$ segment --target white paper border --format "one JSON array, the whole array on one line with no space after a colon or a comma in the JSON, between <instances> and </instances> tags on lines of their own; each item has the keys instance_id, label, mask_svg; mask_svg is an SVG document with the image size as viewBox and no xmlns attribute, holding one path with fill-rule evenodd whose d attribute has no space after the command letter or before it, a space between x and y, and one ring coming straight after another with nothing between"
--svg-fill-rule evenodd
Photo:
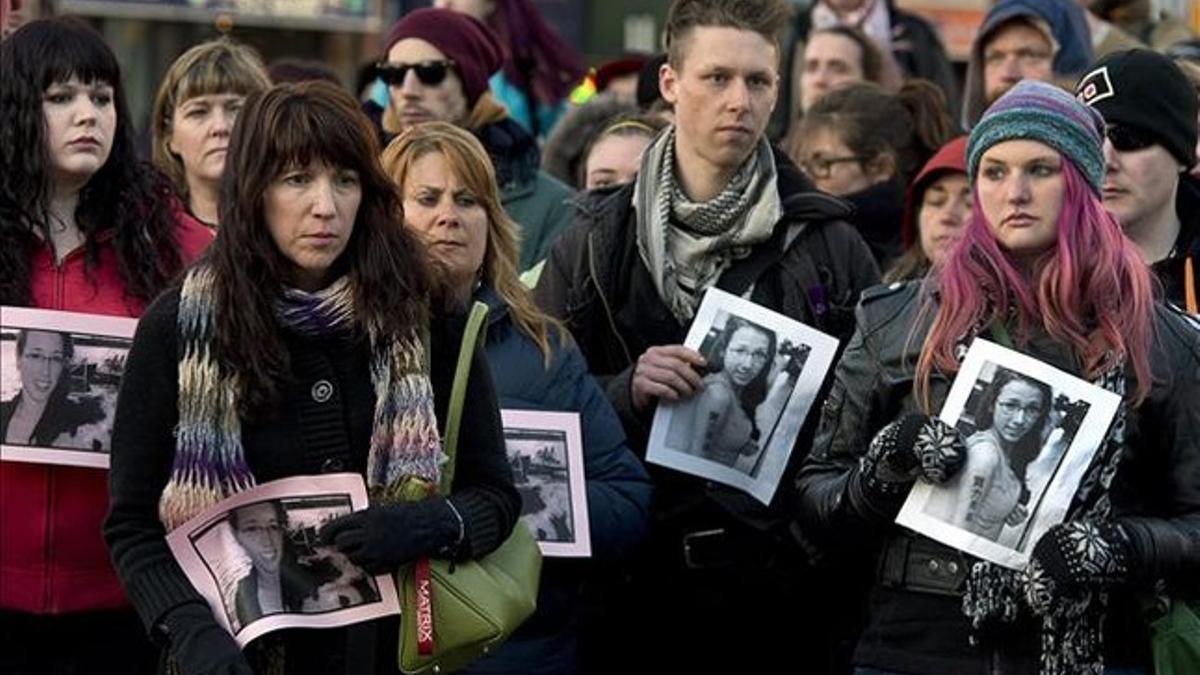
<instances>
[{"instance_id":1,"label":"white paper border","mask_svg":"<svg viewBox=\"0 0 1200 675\"><path fill-rule=\"evenodd\" d=\"M1073 495L1087 470L1096 451L1104 440L1120 403L1120 396L1062 371L1034 358L977 337L972 343L949 392L939 416L941 420L952 426L956 424L964 409L973 387L986 363L992 363L1026 375L1050 385L1055 394L1063 393L1074 400L1085 400L1090 406L1044 495ZM919 480L911 491L896 519L897 523L942 543L1010 569L1021 569L1027 566L1033 546L1053 524L1062 522L1071 499L1044 499L1037 513L1029 513L1030 531L1021 550L1010 548L925 514L925 505L936 492L948 489Z\"/></svg>"},{"instance_id":2,"label":"white paper border","mask_svg":"<svg viewBox=\"0 0 1200 675\"><path fill-rule=\"evenodd\" d=\"M649 439L646 461L718 482L743 490L763 503L769 505L786 468L799 432L812 409L838 350L838 340L800 322L717 288L709 288L697 311L683 345L698 350L720 311L748 320L775 331L777 336L797 337L811 349L781 416L792 424L777 429L769 444L762 452L763 462L757 479L738 469L666 447L667 433L676 405L661 403L657 406ZM805 406L804 415L787 415L788 411L795 411L797 406Z\"/></svg>"}]
</instances>

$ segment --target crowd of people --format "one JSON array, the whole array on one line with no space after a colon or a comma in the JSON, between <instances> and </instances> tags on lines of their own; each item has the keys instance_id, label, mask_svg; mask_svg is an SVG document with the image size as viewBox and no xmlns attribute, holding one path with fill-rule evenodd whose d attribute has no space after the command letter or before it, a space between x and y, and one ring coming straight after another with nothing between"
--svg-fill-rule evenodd
<instances>
[{"instance_id":1,"label":"crowd of people","mask_svg":"<svg viewBox=\"0 0 1200 675\"><path fill-rule=\"evenodd\" d=\"M582 433L591 557L544 561L536 611L504 644L468 666L467 673L774 672L869 675L1011 673L1137 675L1155 674L1146 599L1200 603L1200 44L1178 21L1131 0L997 0L986 11L960 82L932 23L885 0L816 0L797 13L787 0L673 0L663 31L664 54L626 54L588 70L528 0L446 1L407 13L381 35L379 57L353 92L318 62L265 63L254 49L226 36L187 48L161 79L142 153L115 53L85 20L61 15L10 26L11 0L0 0L0 305L140 319L124 367L106 469L0 461L0 672L200 675L397 673L398 615L336 628L276 630L240 647L174 558L166 536L219 501L276 478L349 472L363 476L371 505L327 521L313 535L340 563L383 574L425 556L465 562L494 552L519 524L522 502L505 449L500 409L576 412ZM914 485L945 487L928 508L946 522L986 540L1003 542L1033 516L1030 498L1051 481L1045 447L1062 442L1061 412L1047 383L999 366L980 390L967 432L938 417L973 338L994 340L1110 392L1120 404L1062 518L1034 543L1024 570L993 564L895 523ZM837 338L839 348L767 504L729 485L646 461L656 408L680 402L688 453L730 468L764 452L762 430L785 406L786 345L766 326L731 316L703 351L683 345L706 292L715 287ZM321 580L297 561L278 500L231 510L227 524L246 564L229 593L229 625L315 604ZM21 329L14 338L20 392L0 404L4 445L51 445L92 418L68 384L76 352L69 332ZM459 363L470 370L451 487L441 495L443 428ZM458 354L470 306L489 309L476 353ZM360 574L345 593L375 597Z\"/></svg>"}]
</instances>

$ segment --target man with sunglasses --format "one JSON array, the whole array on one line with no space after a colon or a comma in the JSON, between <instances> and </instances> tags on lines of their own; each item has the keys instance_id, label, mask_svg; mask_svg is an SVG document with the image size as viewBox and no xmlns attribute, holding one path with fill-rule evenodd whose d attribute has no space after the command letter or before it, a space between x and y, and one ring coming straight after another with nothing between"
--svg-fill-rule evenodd
<instances>
[{"instance_id":1,"label":"man with sunglasses","mask_svg":"<svg viewBox=\"0 0 1200 675\"><path fill-rule=\"evenodd\" d=\"M504 51L492 30L470 15L448 9L425 8L409 12L391 28L385 39L385 60L377 65L377 75L388 87L388 105L381 111L368 102L368 115L374 112L387 140L412 126L427 121L443 121L470 130L486 148L496 170L504 210L521 228L520 268L525 271L543 259L557 235L569 224L574 212L567 201L575 194L572 189L539 169L540 152L536 141L489 92L488 81L503 65Z\"/></svg>"},{"instance_id":2,"label":"man with sunglasses","mask_svg":"<svg viewBox=\"0 0 1200 675\"><path fill-rule=\"evenodd\" d=\"M668 60L659 70L659 89L674 109L674 121L645 149L636 181L611 191L589 193L580 209L580 218L553 247L536 293L540 305L568 327L621 419L631 446L642 456L656 405L694 399L704 387L705 374L717 368L682 343L706 290L717 287L794 318L848 342L854 327L854 310L863 289L878 283L878 272L869 248L845 219L852 213L847 203L819 192L785 155L774 150L764 134L781 85L779 35L789 13L786 0L674 0L666 24ZM656 490L647 551L621 575L627 581L604 592L610 610L584 629L584 647L595 673L628 671L628 655L637 653L640 672L772 672L782 669L818 674L830 672L826 658L837 641L831 633L851 606L846 588L814 573L792 525L793 475L809 449L814 425L810 423L795 445L772 504L765 507L744 492L650 464Z\"/></svg>"},{"instance_id":3,"label":"man with sunglasses","mask_svg":"<svg viewBox=\"0 0 1200 675\"><path fill-rule=\"evenodd\" d=\"M1186 172L1195 162L1194 150L1197 142L1197 96L1186 76L1169 58L1146 48L1114 53L1100 60L1077 85L1077 97L1103 114L1108 129L1104 149L1107 167L1102 191L1105 206L1117 217L1128 237L1136 243L1162 283L1168 300L1196 315L1200 309L1200 182Z\"/></svg>"}]
</instances>

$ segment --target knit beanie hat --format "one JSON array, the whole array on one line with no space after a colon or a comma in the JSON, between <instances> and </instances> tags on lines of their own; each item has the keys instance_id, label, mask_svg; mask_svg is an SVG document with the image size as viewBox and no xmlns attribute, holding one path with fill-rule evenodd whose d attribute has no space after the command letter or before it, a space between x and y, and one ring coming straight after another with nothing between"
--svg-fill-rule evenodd
<instances>
[{"instance_id":1,"label":"knit beanie hat","mask_svg":"<svg viewBox=\"0 0 1200 675\"><path fill-rule=\"evenodd\" d=\"M1094 68L1081 79L1076 89L1077 97L1084 103L1098 110L1108 124L1122 125L1134 128L1153 137L1185 167L1191 167L1195 161L1194 150L1197 143L1197 97L1193 86L1179 67L1168 57L1147 49L1135 49L1109 54L1095 64Z\"/></svg>"},{"instance_id":2,"label":"knit beanie hat","mask_svg":"<svg viewBox=\"0 0 1200 675\"><path fill-rule=\"evenodd\" d=\"M1095 110L1084 105L1063 90L1039 81L1023 80L998 99L984 114L971 132L967 147L968 176L973 180L979 167L980 158L986 150L997 143L1016 139L1035 140L1055 149L1069 159L1084 176L1095 193L1100 194L1105 168L1102 146L1104 135L1104 120Z\"/></svg>"},{"instance_id":3,"label":"knit beanie hat","mask_svg":"<svg viewBox=\"0 0 1200 675\"><path fill-rule=\"evenodd\" d=\"M504 51L493 31L474 17L448 9L424 8L412 11L399 20L388 33L384 45L384 55L399 41L408 38L417 38L428 42L452 60L463 84L468 106L473 107L483 93L488 91L488 79L502 67L504 60Z\"/></svg>"}]
</instances>

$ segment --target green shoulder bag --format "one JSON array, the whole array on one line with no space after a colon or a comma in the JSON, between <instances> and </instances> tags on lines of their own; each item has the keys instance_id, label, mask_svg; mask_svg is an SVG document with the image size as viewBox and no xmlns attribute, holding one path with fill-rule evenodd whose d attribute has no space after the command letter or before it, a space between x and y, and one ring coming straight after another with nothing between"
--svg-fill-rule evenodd
<instances>
[{"instance_id":1,"label":"green shoulder bag","mask_svg":"<svg viewBox=\"0 0 1200 675\"><path fill-rule=\"evenodd\" d=\"M400 593L401 621L399 668L405 673L449 673L464 667L503 643L535 610L541 566L541 554L536 542L523 524L517 523L511 534L497 550L477 560L460 562L423 558L400 569L397 576ZM452 483L463 402L475 347L488 310L485 304L476 302L471 310L457 360L443 441L448 460L442 472L439 493L448 494Z\"/></svg>"},{"instance_id":2,"label":"green shoulder bag","mask_svg":"<svg viewBox=\"0 0 1200 675\"><path fill-rule=\"evenodd\" d=\"M1160 604L1154 613L1148 616L1148 623L1151 635L1151 646L1155 675L1195 675L1200 673L1200 605L1169 598L1165 611Z\"/></svg>"}]
</instances>

